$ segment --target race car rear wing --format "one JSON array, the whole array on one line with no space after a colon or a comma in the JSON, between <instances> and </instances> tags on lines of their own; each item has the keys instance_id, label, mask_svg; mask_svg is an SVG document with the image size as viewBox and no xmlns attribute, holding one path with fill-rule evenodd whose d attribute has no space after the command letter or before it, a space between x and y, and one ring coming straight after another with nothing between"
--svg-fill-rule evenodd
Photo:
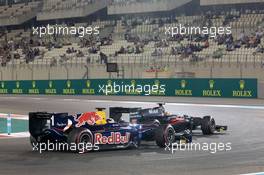
<instances>
[{"instance_id":1,"label":"race car rear wing","mask_svg":"<svg viewBox=\"0 0 264 175\"><path fill-rule=\"evenodd\" d=\"M54 116L68 116L68 113L56 113L38 112L30 112L29 115L29 131L32 136L37 136L42 133L43 130L47 129L50 125L51 118Z\"/></svg>"}]
</instances>

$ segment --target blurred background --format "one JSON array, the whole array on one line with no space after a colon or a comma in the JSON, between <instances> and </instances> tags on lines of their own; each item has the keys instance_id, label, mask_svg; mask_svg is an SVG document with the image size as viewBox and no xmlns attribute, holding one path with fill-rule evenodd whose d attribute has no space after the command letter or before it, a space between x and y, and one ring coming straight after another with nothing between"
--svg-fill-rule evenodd
<instances>
[{"instance_id":1,"label":"blurred background","mask_svg":"<svg viewBox=\"0 0 264 175\"><path fill-rule=\"evenodd\" d=\"M264 40L263 36L264 26L264 0L127 0L4 0L0 0L0 80L84 79L89 78L177 78L182 77L209 78L257 78L264 81ZM82 38L77 35L47 35L40 37L33 34L32 27L48 26L67 26L100 27L100 35L87 35ZM208 35L198 34L175 35L174 37L165 35L165 27L180 25L184 26L215 27L231 27L233 33L229 35L218 35L211 39ZM106 68L106 63L118 63L118 73L107 73Z\"/></svg>"}]
</instances>

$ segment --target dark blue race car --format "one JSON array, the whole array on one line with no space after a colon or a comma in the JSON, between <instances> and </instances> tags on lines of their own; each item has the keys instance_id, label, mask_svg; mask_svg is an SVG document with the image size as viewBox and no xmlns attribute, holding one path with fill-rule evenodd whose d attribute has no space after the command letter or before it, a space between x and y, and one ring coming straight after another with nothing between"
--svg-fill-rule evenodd
<instances>
[{"instance_id":1,"label":"dark blue race car","mask_svg":"<svg viewBox=\"0 0 264 175\"><path fill-rule=\"evenodd\" d=\"M154 122L158 124L159 125L163 125L170 124L174 129L176 133L185 131L186 130L190 130L191 132L194 130L201 130L204 135L211 135L217 132L221 132L226 131L228 127L225 125L217 125L215 119L211 116L196 117L187 115L170 114L170 113L165 111L164 104L166 103L158 103L157 107L143 109L139 108L136 112L132 112L130 115L130 121L131 123L140 124L142 125Z\"/></svg>"},{"instance_id":2,"label":"dark blue race car","mask_svg":"<svg viewBox=\"0 0 264 175\"><path fill-rule=\"evenodd\" d=\"M117 149L133 147L139 147L142 140L151 141L156 141L157 145L161 147L165 147L173 142L178 142L182 141L187 142L192 142L192 136L188 129L177 132L175 130L170 124L158 124L155 122L144 124L138 124L125 121L120 119L123 113L130 114L139 110L136 108L110 108L110 115L107 120L105 109L99 108L94 112L88 112L74 115L70 115L67 113L58 113L36 112L29 113L29 124L30 138L32 146L39 145L45 143L61 143L69 145L82 145L82 147L77 147L77 151L84 150L84 145L89 144L96 149L88 149L83 152L86 152L92 150ZM120 118L117 120L112 119L118 117Z\"/></svg>"}]
</instances>

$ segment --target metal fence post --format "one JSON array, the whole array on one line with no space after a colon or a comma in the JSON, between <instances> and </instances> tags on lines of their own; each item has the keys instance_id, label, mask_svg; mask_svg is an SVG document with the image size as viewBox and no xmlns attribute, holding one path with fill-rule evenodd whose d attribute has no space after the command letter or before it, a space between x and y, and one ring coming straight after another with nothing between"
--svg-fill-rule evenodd
<instances>
[{"instance_id":1,"label":"metal fence post","mask_svg":"<svg viewBox=\"0 0 264 175\"><path fill-rule=\"evenodd\" d=\"M31 80L34 80L34 71L33 66L32 64L32 69L28 64L28 68L31 72Z\"/></svg>"},{"instance_id":2,"label":"metal fence post","mask_svg":"<svg viewBox=\"0 0 264 175\"><path fill-rule=\"evenodd\" d=\"M3 81L3 72L4 71L0 70L1 76L0 75L1 81Z\"/></svg>"},{"instance_id":3,"label":"metal fence post","mask_svg":"<svg viewBox=\"0 0 264 175\"><path fill-rule=\"evenodd\" d=\"M31 74L31 80L34 80L34 69L32 65Z\"/></svg>"},{"instance_id":4,"label":"metal fence post","mask_svg":"<svg viewBox=\"0 0 264 175\"><path fill-rule=\"evenodd\" d=\"M48 80L52 79L51 78L51 67L49 67L48 70Z\"/></svg>"},{"instance_id":5,"label":"metal fence post","mask_svg":"<svg viewBox=\"0 0 264 175\"><path fill-rule=\"evenodd\" d=\"M17 82L18 78L17 69L15 72L15 79Z\"/></svg>"},{"instance_id":6,"label":"metal fence post","mask_svg":"<svg viewBox=\"0 0 264 175\"><path fill-rule=\"evenodd\" d=\"M213 76L213 68L211 64L210 71L210 77L212 80Z\"/></svg>"},{"instance_id":7,"label":"metal fence post","mask_svg":"<svg viewBox=\"0 0 264 175\"><path fill-rule=\"evenodd\" d=\"M246 54L245 67L246 68L247 68L248 60L248 54Z\"/></svg>"},{"instance_id":8,"label":"metal fence post","mask_svg":"<svg viewBox=\"0 0 264 175\"><path fill-rule=\"evenodd\" d=\"M64 64L64 67L66 71L66 75L68 81L69 79L69 72L68 68L66 64Z\"/></svg>"},{"instance_id":9,"label":"metal fence post","mask_svg":"<svg viewBox=\"0 0 264 175\"><path fill-rule=\"evenodd\" d=\"M254 55L254 59L253 63L254 69L256 66L256 55Z\"/></svg>"},{"instance_id":10,"label":"metal fence post","mask_svg":"<svg viewBox=\"0 0 264 175\"><path fill-rule=\"evenodd\" d=\"M133 78L134 72L133 70L133 66L129 67L131 68L131 74L130 78L134 79Z\"/></svg>"},{"instance_id":11,"label":"metal fence post","mask_svg":"<svg viewBox=\"0 0 264 175\"><path fill-rule=\"evenodd\" d=\"M11 58L12 66L12 70L11 75L13 81L14 79L14 72L15 68L14 55L14 42L12 41L10 41L11 47Z\"/></svg>"},{"instance_id":12,"label":"metal fence post","mask_svg":"<svg viewBox=\"0 0 264 175\"><path fill-rule=\"evenodd\" d=\"M240 79L244 78L243 77L243 68L241 62L240 63Z\"/></svg>"},{"instance_id":13,"label":"metal fence post","mask_svg":"<svg viewBox=\"0 0 264 175\"><path fill-rule=\"evenodd\" d=\"M237 55L237 67L239 67L239 61L240 63L239 59L239 55Z\"/></svg>"},{"instance_id":14,"label":"metal fence post","mask_svg":"<svg viewBox=\"0 0 264 175\"><path fill-rule=\"evenodd\" d=\"M205 57L204 62L204 66L206 69L207 65L207 62L210 58L210 56L204 55L204 59Z\"/></svg>"},{"instance_id":15,"label":"metal fence post","mask_svg":"<svg viewBox=\"0 0 264 175\"><path fill-rule=\"evenodd\" d=\"M83 79L86 79L84 78L89 79L89 69L88 65L84 65L84 66L86 70L85 75L84 73Z\"/></svg>"},{"instance_id":16,"label":"metal fence post","mask_svg":"<svg viewBox=\"0 0 264 175\"><path fill-rule=\"evenodd\" d=\"M228 59L229 67L230 69L231 65L231 58L233 58L233 56Z\"/></svg>"}]
</instances>

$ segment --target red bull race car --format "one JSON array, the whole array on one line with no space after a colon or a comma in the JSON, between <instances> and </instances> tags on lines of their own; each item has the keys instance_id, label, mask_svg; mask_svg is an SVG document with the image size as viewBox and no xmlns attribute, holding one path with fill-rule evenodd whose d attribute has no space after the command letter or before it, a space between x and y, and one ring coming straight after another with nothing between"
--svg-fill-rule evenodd
<instances>
[{"instance_id":1,"label":"red bull race car","mask_svg":"<svg viewBox=\"0 0 264 175\"><path fill-rule=\"evenodd\" d=\"M74 115L70 115L67 113L59 113L33 112L29 113L29 125L30 139L33 149L38 149L47 150L51 147L56 150L61 151L87 152L94 150L94 151L108 149L117 149L133 147L139 147L142 140L156 140L157 145L164 148L166 144L170 144L177 141L192 142L192 136L188 129L176 132L170 124L161 124L157 125L157 123L140 124L132 123L125 121L120 118L115 121L114 118L116 118L124 113L133 113L138 111L138 108L110 108L110 117L106 119L106 113L104 108L99 108L94 112L88 112Z\"/></svg>"}]
</instances>

